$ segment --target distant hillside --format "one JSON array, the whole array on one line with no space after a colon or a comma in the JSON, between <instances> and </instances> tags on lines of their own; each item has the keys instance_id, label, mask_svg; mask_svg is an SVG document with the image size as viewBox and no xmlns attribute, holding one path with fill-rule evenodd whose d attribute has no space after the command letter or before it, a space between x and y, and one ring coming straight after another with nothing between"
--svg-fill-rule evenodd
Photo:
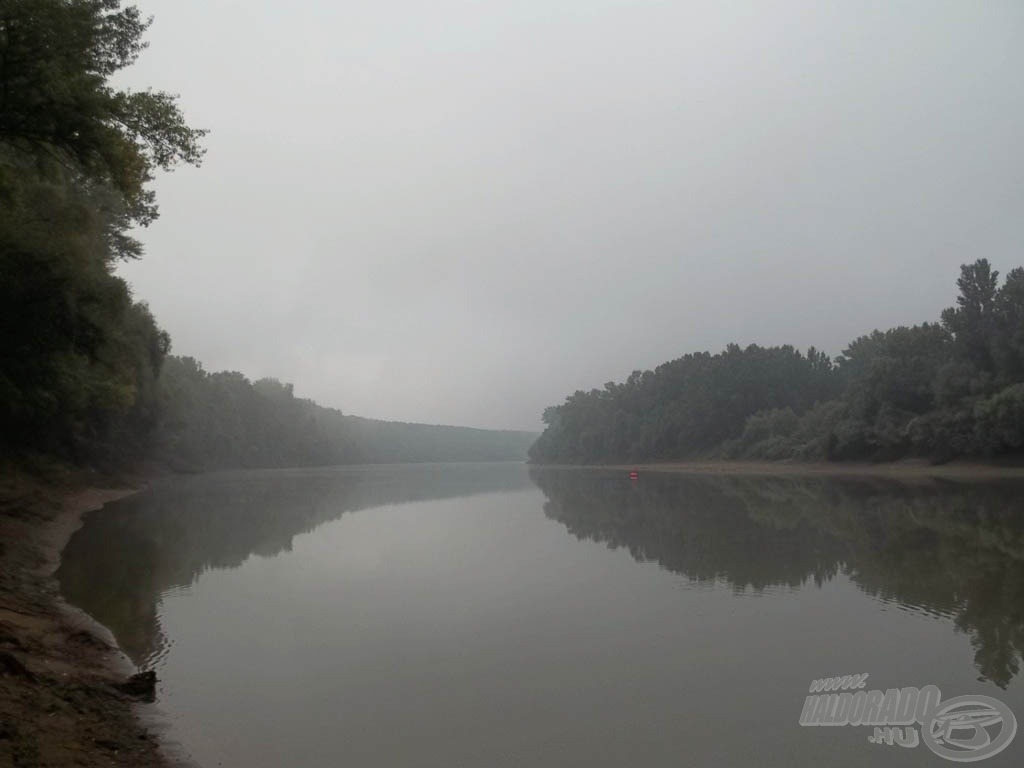
<instances>
[{"instance_id":1,"label":"distant hillside","mask_svg":"<svg viewBox=\"0 0 1024 768\"><path fill-rule=\"evenodd\" d=\"M528 448L538 437L539 433L519 431L489 430L465 427L384 421L345 415L345 423L352 438L358 460L362 463L382 463L436 461L479 461L526 460Z\"/></svg>"},{"instance_id":2,"label":"distant hillside","mask_svg":"<svg viewBox=\"0 0 1024 768\"><path fill-rule=\"evenodd\" d=\"M382 421L345 415L339 410L321 406L310 400L294 397L292 385L266 378L252 382L238 372L209 373L192 357L167 357L159 378L159 420L154 437L153 456L177 470L195 471L226 468L319 466L334 464L525 460L536 433Z\"/></svg>"}]
</instances>

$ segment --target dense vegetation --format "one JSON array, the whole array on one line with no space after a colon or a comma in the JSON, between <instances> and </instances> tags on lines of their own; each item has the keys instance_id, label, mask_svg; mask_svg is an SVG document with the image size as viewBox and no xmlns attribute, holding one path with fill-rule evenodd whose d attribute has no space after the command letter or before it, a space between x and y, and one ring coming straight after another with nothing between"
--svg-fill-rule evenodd
<instances>
[{"instance_id":1,"label":"dense vegetation","mask_svg":"<svg viewBox=\"0 0 1024 768\"><path fill-rule=\"evenodd\" d=\"M569 396L563 404L544 410L546 430L529 451L536 463L592 463L711 457L774 459L886 461L904 457L925 457L940 463L961 456L992 457L1024 449L1024 268L1013 269L1000 286L997 272L983 259L961 268L957 305L944 311L940 322L873 332L854 340L835 361L813 347L804 354L790 346L768 348L731 345L721 354L690 354L647 372L633 371L625 382Z\"/></svg>"},{"instance_id":2,"label":"dense vegetation","mask_svg":"<svg viewBox=\"0 0 1024 768\"><path fill-rule=\"evenodd\" d=\"M168 357L171 339L113 271L120 260L139 258L143 249L130 230L151 223L158 214L150 182L157 171L201 161L203 131L188 127L172 96L165 93L116 90L108 80L138 57L148 24L134 7L121 8L119 0L0 0L0 307L0 457L42 456L107 469L152 456L176 468L262 467L363 462L523 459L532 434L388 423L351 417L294 397L290 386L268 379L253 383L237 372L208 373L193 359Z\"/></svg>"},{"instance_id":3,"label":"dense vegetation","mask_svg":"<svg viewBox=\"0 0 1024 768\"><path fill-rule=\"evenodd\" d=\"M270 466L383 461L518 458L528 435L360 420L294 397L290 387L273 380L250 382L239 373L207 373L190 358L168 358L171 340L113 270L119 260L139 258L143 249L130 230L151 223L158 214L150 182L157 171L201 162L203 131L188 127L172 96L162 92L117 90L109 79L137 58L148 22L116 0L0 0L0 304L0 454L53 456L79 464L114 466L151 455L178 467ZM1013 269L1002 284L984 259L962 268L957 305L943 312L940 322L874 332L853 341L835 361L821 351L731 345L720 354L691 354L591 392L579 392L544 412L545 431L530 450L536 462L590 463L714 456L778 459L886 460L915 455L942 461L959 456L995 456L1024 448L1024 269Z\"/></svg>"},{"instance_id":4,"label":"dense vegetation","mask_svg":"<svg viewBox=\"0 0 1024 768\"><path fill-rule=\"evenodd\" d=\"M271 467L393 462L523 460L535 433L378 421L352 416L294 396L292 386L270 378L251 382L238 372L208 373L192 358L167 357L160 380L159 426L156 437L155 456L175 468L189 470L229 467Z\"/></svg>"},{"instance_id":5,"label":"dense vegetation","mask_svg":"<svg viewBox=\"0 0 1024 768\"><path fill-rule=\"evenodd\" d=\"M139 257L142 246L129 235L130 227L149 224L157 214L153 193L147 186L155 172L181 163L199 163L201 131L188 128L172 97L165 93L117 91L108 82L112 75L133 62L143 47L141 37L147 26L136 8L120 9L117 0L0 0L0 305L0 442L10 452L34 451L78 462L116 463L145 449L156 422L156 382L169 342L144 305L133 300L127 285L111 273L117 260Z\"/></svg>"}]
</instances>

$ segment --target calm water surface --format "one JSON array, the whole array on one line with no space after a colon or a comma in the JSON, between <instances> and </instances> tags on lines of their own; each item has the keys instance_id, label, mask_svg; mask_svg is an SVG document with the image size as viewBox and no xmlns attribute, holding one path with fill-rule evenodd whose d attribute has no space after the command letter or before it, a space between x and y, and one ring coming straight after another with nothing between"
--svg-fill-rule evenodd
<instances>
[{"instance_id":1,"label":"calm water surface","mask_svg":"<svg viewBox=\"0 0 1024 768\"><path fill-rule=\"evenodd\" d=\"M225 473L170 479L90 516L68 546L59 575L65 595L111 629L133 661L159 674L158 705L170 721L170 736L201 766L271 767L406 766L797 766L952 765L921 745L913 749L868 743L872 727L802 727L797 723L812 679L867 671L869 689L937 684L945 698L976 693L999 698L1024 722L1024 681L1018 676L1024 648L1024 490L1022 484L722 477L644 474L634 483L619 471L531 470L517 464L409 466ZM980 766L1024 766L1024 733Z\"/></svg>"}]
</instances>

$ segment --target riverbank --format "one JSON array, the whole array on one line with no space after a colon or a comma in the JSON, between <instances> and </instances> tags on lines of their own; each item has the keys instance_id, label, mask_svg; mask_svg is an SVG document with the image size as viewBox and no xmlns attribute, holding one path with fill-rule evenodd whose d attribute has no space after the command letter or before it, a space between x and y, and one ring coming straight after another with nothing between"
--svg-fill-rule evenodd
<instances>
[{"instance_id":1,"label":"riverbank","mask_svg":"<svg viewBox=\"0 0 1024 768\"><path fill-rule=\"evenodd\" d=\"M0 765L18 768L81 766L170 766L170 762L162 755L155 736L143 725L135 709L139 699L119 689L135 669L117 649L109 632L61 599L54 575L68 539L81 524L83 514L139 490L144 483L136 479L100 483L70 474L48 483L12 472L0 474L0 749Z\"/></svg>"},{"instance_id":2,"label":"riverbank","mask_svg":"<svg viewBox=\"0 0 1024 768\"><path fill-rule=\"evenodd\" d=\"M691 461L598 465L533 465L539 468L564 468L658 472L711 475L832 476L861 477L884 477L899 479L947 478L967 481L1006 478L1024 478L1024 465L1004 463L953 462L936 466L925 461L912 460L884 463L756 461L732 460L695 460Z\"/></svg>"}]
</instances>

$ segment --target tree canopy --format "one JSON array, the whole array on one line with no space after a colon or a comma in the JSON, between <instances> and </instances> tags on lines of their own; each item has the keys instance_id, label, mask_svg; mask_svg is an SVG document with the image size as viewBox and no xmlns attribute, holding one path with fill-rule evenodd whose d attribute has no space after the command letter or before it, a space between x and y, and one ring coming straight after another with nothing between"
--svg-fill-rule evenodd
<instances>
[{"instance_id":1,"label":"tree canopy","mask_svg":"<svg viewBox=\"0 0 1024 768\"><path fill-rule=\"evenodd\" d=\"M998 274L984 258L961 267L956 305L942 312L941 322L874 332L853 340L835 361L815 348L804 354L789 346L769 348L729 345L721 354L692 353L647 372L634 371L623 384L609 383L602 389L576 393L544 412L545 431L531 450L531 459L539 463L593 463L709 457L821 460L886 460L919 455L939 462L963 455L992 456L1024 450L1024 268L1013 269L1000 286Z\"/></svg>"},{"instance_id":2,"label":"tree canopy","mask_svg":"<svg viewBox=\"0 0 1024 768\"><path fill-rule=\"evenodd\" d=\"M149 224L157 215L154 193L146 187L157 169L168 170L180 162L199 164L203 153L200 142L205 131L188 126L172 95L163 92L118 90L110 84L111 76L133 63L145 46L143 35L150 23L134 5L122 8L119 0L0 0L0 142L42 164L57 164L81 184L107 186L119 193L123 206L120 225Z\"/></svg>"},{"instance_id":3,"label":"tree canopy","mask_svg":"<svg viewBox=\"0 0 1024 768\"><path fill-rule=\"evenodd\" d=\"M268 377L252 382L239 372L208 372L194 359L171 356L166 359L161 375L159 420L153 456L171 467L186 471L246 467L283 467L368 463L524 460L536 433L380 421L347 415L294 395L293 386Z\"/></svg>"},{"instance_id":4,"label":"tree canopy","mask_svg":"<svg viewBox=\"0 0 1024 768\"><path fill-rule=\"evenodd\" d=\"M157 377L171 342L144 305L133 300L127 284L112 273L117 260L141 255L141 245L129 234L132 226L149 224L157 214L153 192L147 186L157 170L200 161L202 131L188 127L172 96L157 91L133 92L113 88L109 77L133 62L144 46L142 36L148 25L134 6L124 7L116 0L0 0L0 302L4 307L0 327L0 451L21 454L31 450L79 462L108 464L146 451L157 423Z\"/></svg>"}]
</instances>

